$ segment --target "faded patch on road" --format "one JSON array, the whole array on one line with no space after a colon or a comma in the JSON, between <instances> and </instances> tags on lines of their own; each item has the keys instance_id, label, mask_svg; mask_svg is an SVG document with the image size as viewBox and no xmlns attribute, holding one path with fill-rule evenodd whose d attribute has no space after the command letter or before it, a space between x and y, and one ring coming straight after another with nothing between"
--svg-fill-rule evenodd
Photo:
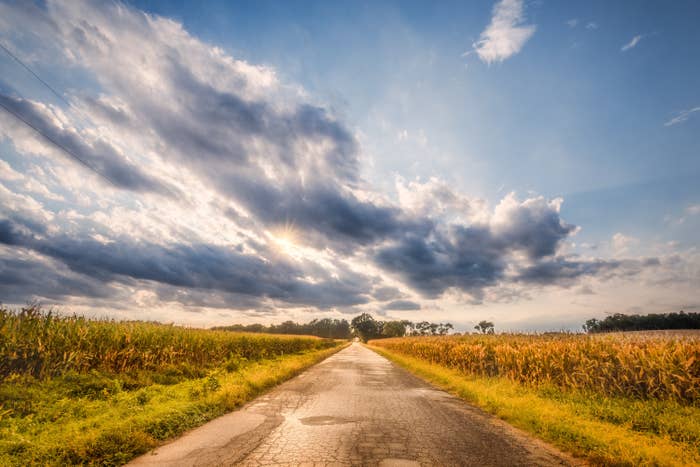
<instances>
[{"instance_id":1,"label":"faded patch on road","mask_svg":"<svg viewBox=\"0 0 700 467\"><path fill-rule=\"evenodd\" d=\"M359 465L374 466L463 465L486 466L523 465L544 466L581 464L544 443L533 439L503 422L443 391L436 389L359 344L354 344L233 413L226 415L135 461L135 465L174 465L178 466L213 465L275 466L282 465Z\"/></svg>"}]
</instances>

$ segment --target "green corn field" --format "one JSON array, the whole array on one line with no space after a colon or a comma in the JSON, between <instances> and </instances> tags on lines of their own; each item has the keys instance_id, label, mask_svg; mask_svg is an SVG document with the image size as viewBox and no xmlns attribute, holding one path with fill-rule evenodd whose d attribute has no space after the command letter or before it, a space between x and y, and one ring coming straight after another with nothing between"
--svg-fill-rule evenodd
<instances>
[{"instance_id":1,"label":"green corn field","mask_svg":"<svg viewBox=\"0 0 700 467\"><path fill-rule=\"evenodd\" d=\"M335 347L335 341L308 336L290 336L238 333L187 328L154 323L93 320L75 316L64 316L44 311L34 305L15 311L0 307L0 377L5 378L12 375L30 375L36 378L45 378L69 372L83 373L93 370L112 373L122 373L141 370L158 371L168 368L189 367L201 370L227 364L235 366L240 361L257 360L306 351Z\"/></svg>"}]
</instances>

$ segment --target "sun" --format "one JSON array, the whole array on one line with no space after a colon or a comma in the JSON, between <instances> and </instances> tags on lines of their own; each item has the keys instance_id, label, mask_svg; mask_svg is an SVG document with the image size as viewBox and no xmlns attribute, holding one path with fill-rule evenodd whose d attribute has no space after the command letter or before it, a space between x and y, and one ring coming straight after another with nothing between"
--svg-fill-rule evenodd
<instances>
[{"instance_id":1,"label":"sun","mask_svg":"<svg viewBox=\"0 0 700 467\"><path fill-rule=\"evenodd\" d=\"M269 233L275 247L280 251L291 256L295 256L299 254L300 244L300 234L293 224L289 223L285 223L284 225L270 231Z\"/></svg>"}]
</instances>

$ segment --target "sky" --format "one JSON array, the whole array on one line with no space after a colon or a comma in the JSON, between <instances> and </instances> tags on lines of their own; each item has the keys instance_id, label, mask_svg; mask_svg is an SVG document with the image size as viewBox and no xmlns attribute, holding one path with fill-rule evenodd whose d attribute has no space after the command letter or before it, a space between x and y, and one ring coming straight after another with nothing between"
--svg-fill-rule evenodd
<instances>
[{"instance_id":1,"label":"sky","mask_svg":"<svg viewBox=\"0 0 700 467\"><path fill-rule=\"evenodd\" d=\"M700 310L700 86L700 5L696 2L569 2L502 0L495 2L297 2L49 1L0 1L0 302L13 307L35 300L63 312L124 319L146 319L192 326L352 317L366 311L381 319L449 321L461 332L486 318L503 331L579 330L587 319L614 313L653 313Z\"/></svg>"}]
</instances>

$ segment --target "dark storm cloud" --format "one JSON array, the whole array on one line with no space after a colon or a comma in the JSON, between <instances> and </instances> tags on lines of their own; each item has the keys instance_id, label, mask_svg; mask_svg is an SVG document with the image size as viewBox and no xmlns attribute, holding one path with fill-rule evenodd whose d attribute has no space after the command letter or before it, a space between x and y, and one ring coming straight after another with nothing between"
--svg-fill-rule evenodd
<instances>
[{"instance_id":1,"label":"dark storm cloud","mask_svg":"<svg viewBox=\"0 0 700 467\"><path fill-rule=\"evenodd\" d=\"M298 167L303 154L293 148L295 142L328 141L332 146L323 153L324 164L334 170L333 177L351 180L357 177L357 142L345 126L333 119L323 108L303 103L295 104L293 110L277 110L267 100L259 99L249 100L230 92L220 91L195 76L178 53L169 57L169 71L166 76L182 104L180 119L166 118L158 107L140 108L147 115L160 118L156 120L158 130L165 140L173 139L183 127L193 130L188 135L194 145L187 145L187 151L182 154L191 159L192 152L208 157L209 161L236 162L246 161L250 164L257 162L247 153L241 158L237 151L231 151L228 143L261 137L279 151L275 154L266 154L266 159L272 157L290 167ZM214 140L222 143L213 145Z\"/></svg>"},{"instance_id":2,"label":"dark storm cloud","mask_svg":"<svg viewBox=\"0 0 700 467\"><path fill-rule=\"evenodd\" d=\"M515 279L516 281L541 285L552 285L569 286L577 282L575 281L584 276L597 276L607 278L614 276L632 276L638 274L645 268L660 266L660 261L656 258L647 258L640 260L606 260L598 259L586 260L575 257L568 258L562 257L555 257L524 268L519 271Z\"/></svg>"},{"instance_id":3,"label":"dark storm cloud","mask_svg":"<svg viewBox=\"0 0 700 467\"><path fill-rule=\"evenodd\" d=\"M519 203L510 195L498 214L499 218L495 225L451 225L446 228L436 223L427 235L424 231L417 232L404 228L400 237L392 242L375 250L375 262L383 268L396 274L426 297L437 298L447 289L453 288L467 292L477 299L481 297L484 288L495 285L504 280L506 269L512 261L511 256L513 252L522 252L537 263L554 254L563 240L576 230L575 226L564 223L560 218L557 205L538 198Z\"/></svg>"},{"instance_id":4,"label":"dark storm cloud","mask_svg":"<svg viewBox=\"0 0 700 467\"><path fill-rule=\"evenodd\" d=\"M412 301L406 300L397 300L389 303L384 306L383 309L388 311L395 310L401 311L420 310L421 306L420 304Z\"/></svg>"},{"instance_id":5,"label":"dark storm cloud","mask_svg":"<svg viewBox=\"0 0 700 467\"><path fill-rule=\"evenodd\" d=\"M575 226L564 223L561 219L558 211L550 206L545 207L540 205L535 208L524 203L509 210L507 224L496 232L496 238L503 244L504 248L522 249L532 258L539 258L554 254L560 242L576 230Z\"/></svg>"},{"instance_id":6,"label":"dark storm cloud","mask_svg":"<svg viewBox=\"0 0 700 467\"><path fill-rule=\"evenodd\" d=\"M60 127L41 111L37 105L29 101L0 94L0 103L11 110L48 139L47 143L51 142L65 149L107 178L118 187L138 192L152 192L169 196L173 195L173 191L163 183L152 177L122 156L109 144L101 140L89 144L76 133L68 131ZM69 158L74 162L79 162L61 150L61 154ZM5 118L16 118L10 116L6 113Z\"/></svg>"},{"instance_id":7,"label":"dark storm cloud","mask_svg":"<svg viewBox=\"0 0 700 467\"><path fill-rule=\"evenodd\" d=\"M372 286L364 276L347 272L341 277L335 278L329 275L319 278L312 283L304 279L306 271L285 260L273 261L220 246L199 244L158 245L150 243L137 243L125 238L120 238L110 243L102 243L89 238L76 238L60 235L45 238L21 233L18 225L4 219L0 223L0 239L4 244L23 247L59 261L75 272L102 282L121 281L125 279L145 280L177 287L218 291L281 301L291 304L311 305L320 308L328 308L338 306L351 306L366 303L370 300L366 293Z\"/></svg>"},{"instance_id":8,"label":"dark storm cloud","mask_svg":"<svg viewBox=\"0 0 700 467\"><path fill-rule=\"evenodd\" d=\"M487 228L472 228L456 227L447 235L436 234L427 237L410 233L402 236L399 241L377 250L375 260L381 267L396 274L425 296L435 298L451 287L466 291L478 296L484 287L495 284L503 275L505 264L503 256L505 252L494 245L493 239Z\"/></svg>"},{"instance_id":9,"label":"dark storm cloud","mask_svg":"<svg viewBox=\"0 0 700 467\"><path fill-rule=\"evenodd\" d=\"M261 184L254 181L240 179L231 185L231 190L237 193L239 197L258 219L271 226L290 223L313 234L318 234L320 238L313 238L310 243L320 240L323 244L334 243L337 249L353 248L352 243L367 245L395 235L400 231L407 229L427 234L432 226L428 219L411 219L403 215L399 208L378 206L370 202L360 201L350 193L343 193L340 188L319 185L302 190L297 187L279 187L272 184Z\"/></svg>"},{"instance_id":10,"label":"dark storm cloud","mask_svg":"<svg viewBox=\"0 0 700 467\"><path fill-rule=\"evenodd\" d=\"M108 298L113 296L114 292L110 286L101 281L85 276L73 274L58 269L54 266L30 257L19 256L15 253L10 257L4 257L0 254L0 302L9 303L23 303L32 298L37 297L59 301L71 296L77 296L93 298ZM0 237L0 242L3 242L3 237Z\"/></svg>"},{"instance_id":11,"label":"dark storm cloud","mask_svg":"<svg viewBox=\"0 0 700 467\"><path fill-rule=\"evenodd\" d=\"M398 288L394 287L379 287L374 290L372 294L375 300L382 301L393 300L401 298L404 296Z\"/></svg>"}]
</instances>

